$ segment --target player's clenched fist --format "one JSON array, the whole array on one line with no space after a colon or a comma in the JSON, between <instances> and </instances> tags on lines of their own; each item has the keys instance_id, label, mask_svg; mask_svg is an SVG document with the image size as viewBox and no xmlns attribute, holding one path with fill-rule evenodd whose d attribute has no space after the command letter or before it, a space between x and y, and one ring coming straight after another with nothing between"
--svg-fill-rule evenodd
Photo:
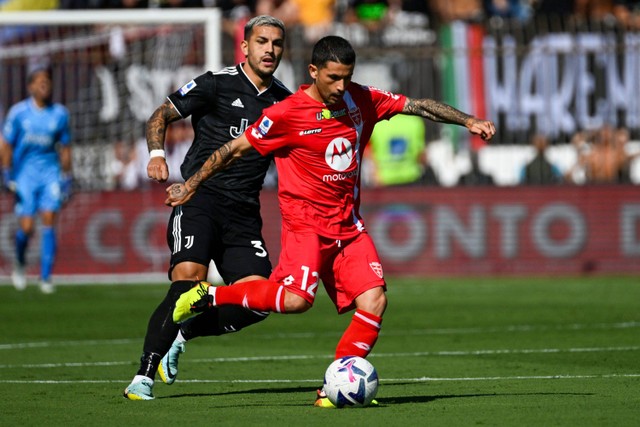
<instances>
[{"instance_id":1,"label":"player's clenched fist","mask_svg":"<svg viewBox=\"0 0 640 427\"><path fill-rule=\"evenodd\" d=\"M167 181L169 176L169 172L168 167L166 161L163 157L154 157L149 160L147 167L147 173L149 178L161 183Z\"/></svg>"}]
</instances>

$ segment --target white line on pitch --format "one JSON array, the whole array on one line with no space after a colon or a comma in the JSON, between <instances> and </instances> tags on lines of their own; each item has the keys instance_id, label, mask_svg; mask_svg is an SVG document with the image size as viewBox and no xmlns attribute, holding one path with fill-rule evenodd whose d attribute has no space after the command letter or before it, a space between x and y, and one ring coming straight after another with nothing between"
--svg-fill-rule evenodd
<instances>
[{"instance_id":1,"label":"white line on pitch","mask_svg":"<svg viewBox=\"0 0 640 427\"><path fill-rule=\"evenodd\" d=\"M472 381L510 381L533 380L551 380L574 379L600 379L623 378L640 378L640 373L630 373L626 374L604 374L582 375L567 375L561 374L557 375L515 376L470 377L439 378L435 377L401 378L381 378L380 382L384 384L391 384L397 382L436 382L457 381L461 382ZM263 379L209 380L195 379L193 380L177 380L181 383L241 383L252 384L275 383L317 383L319 379L301 379L297 380L285 379ZM98 384L125 383L130 380L0 380L0 383L7 384L51 384L55 385L60 384Z\"/></svg>"},{"instance_id":2,"label":"white line on pitch","mask_svg":"<svg viewBox=\"0 0 640 427\"><path fill-rule=\"evenodd\" d=\"M473 334L509 332L531 332L555 330L605 330L639 328L640 322L630 322L585 324L549 325L513 325L501 327L472 328L417 329L402 331L382 331L380 335L395 336L418 335L440 335ZM82 340L50 341L0 344L0 350L14 350L18 349L60 347L98 345L126 345L143 342L142 338L129 339L95 340ZM252 335L252 339L262 339L266 340L279 339L314 339L321 336L340 336L344 331L335 331L322 333L313 332L305 333L285 333Z\"/></svg>"},{"instance_id":3,"label":"white line on pitch","mask_svg":"<svg viewBox=\"0 0 640 427\"><path fill-rule=\"evenodd\" d=\"M375 353L370 355L370 359L390 357L421 357L454 356L498 355L507 354L540 354L573 353L613 352L632 351L640 351L640 346L620 346L616 347L594 347L561 349L557 348L529 349L495 349L473 350L451 350L427 352L383 353ZM180 363L224 363L258 361L278 361L324 359L330 359L333 355L292 355L270 356L240 357L207 358L201 359L186 359ZM0 365L0 369L45 368L66 368L97 366L112 366L133 365L132 361L125 362L73 362L34 364L6 365Z\"/></svg>"}]
</instances>

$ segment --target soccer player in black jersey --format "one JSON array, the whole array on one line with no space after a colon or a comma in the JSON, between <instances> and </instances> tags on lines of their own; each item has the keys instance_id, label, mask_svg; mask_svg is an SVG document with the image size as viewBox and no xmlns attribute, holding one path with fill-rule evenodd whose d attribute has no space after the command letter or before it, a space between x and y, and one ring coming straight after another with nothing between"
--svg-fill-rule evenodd
<instances>
[{"instance_id":1,"label":"soccer player in black jersey","mask_svg":"<svg viewBox=\"0 0 640 427\"><path fill-rule=\"evenodd\" d=\"M231 306L212 309L188 323L178 326L171 320L175 300L194 285L194 281L207 279L209 261L214 261L225 283L229 284L269 277L272 268L261 232L262 220L260 213L259 194L271 159L255 152L235 163L232 167L203 184L198 193L189 203L173 209L167 229L167 240L171 253L168 276L172 283L167 295L152 314L148 325L138 372L123 394L130 400L151 400L156 371L165 383L172 384L177 374L177 360L186 340L199 336L219 335L236 331L264 319L268 314ZM181 166L181 174L185 180L198 170L210 155L228 141L241 135L249 125L260 117L263 109L286 98L291 92L273 75L282 57L285 39L284 23L270 16L262 15L247 22L241 47L245 55L245 62L216 72L208 72L195 78L171 95L148 119L146 134L150 157L147 169L149 178L164 183L170 175L163 151L166 128L170 123L191 116L194 140Z\"/></svg>"}]
</instances>

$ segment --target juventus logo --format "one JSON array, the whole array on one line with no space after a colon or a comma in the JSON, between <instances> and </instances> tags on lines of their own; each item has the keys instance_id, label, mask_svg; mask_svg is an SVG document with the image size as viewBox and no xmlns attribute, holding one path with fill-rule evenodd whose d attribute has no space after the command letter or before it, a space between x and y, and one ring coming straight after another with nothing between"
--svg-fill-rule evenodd
<instances>
[{"instance_id":1,"label":"juventus logo","mask_svg":"<svg viewBox=\"0 0 640 427\"><path fill-rule=\"evenodd\" d=\"M247 128L249 124L248 120L243 118L241 121L241 124L239 128L235 126L230 127L229 134L230 132L231 137L235 139L242 135Z\"/></svg>"},{"instance_id":2,"label":"juventus logo","mask_svg":"<svg viewBox=\"0 0 640 427\"><path fill-rule=\"evenodd\" d=\"M190 249L193 245L194 241L194 236L192 235L188 235L190 236L185 236L186 241L185 246L186 249Z\"/></svg>"}]
</instances>

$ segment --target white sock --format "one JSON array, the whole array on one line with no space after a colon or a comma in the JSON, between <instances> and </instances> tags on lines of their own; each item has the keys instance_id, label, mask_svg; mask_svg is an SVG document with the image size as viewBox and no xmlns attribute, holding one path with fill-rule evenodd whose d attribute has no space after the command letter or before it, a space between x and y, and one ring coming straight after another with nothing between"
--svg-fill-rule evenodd
<instances>
[{"instance_id":1,"label":"white sock","mask_svg":"<svg viewBox=\"0 0 640 427\"><path fill-rule=\"evenodd\" d=\"M185 339L181 332L182 331L179 331L176 337L176 341L177 341L183 344L187 342L187 339Z\"/></svg>"},{"instance_id":2,"label":"white sock","mask_svg":"<svg viewBox=\"0 0 640 427\"><path fill-rule=\"evenodd\" d=\"M208 293L213 296L213 306L216 306L215 296L217 288L216 286L210 286L208 289Z\"/></svg>"}]
</instances>

